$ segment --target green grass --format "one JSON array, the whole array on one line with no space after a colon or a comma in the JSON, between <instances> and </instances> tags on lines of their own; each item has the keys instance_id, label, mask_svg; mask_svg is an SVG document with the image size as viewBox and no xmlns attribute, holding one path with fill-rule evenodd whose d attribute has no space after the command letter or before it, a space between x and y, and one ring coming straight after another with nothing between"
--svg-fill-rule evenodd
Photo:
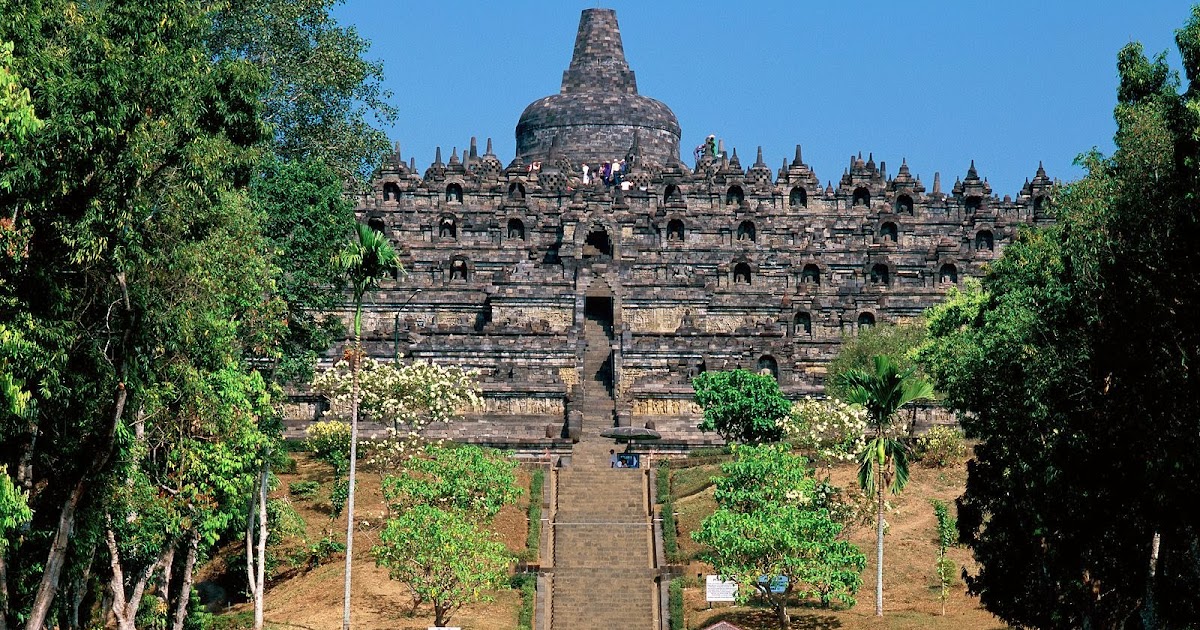
<instances>
[{"instance_id":1,"label":"green grass","mask_svg":"<svg viewBox=\"0 0 1200 630\"><path fill-rule=\"evenodd\" d=\"M702 491L712 485L712 477L719 473L719 464L707 464L706 465L682 467L672 470L672 495L676 499L693 495Z\"/></svg>"}]
</instances>

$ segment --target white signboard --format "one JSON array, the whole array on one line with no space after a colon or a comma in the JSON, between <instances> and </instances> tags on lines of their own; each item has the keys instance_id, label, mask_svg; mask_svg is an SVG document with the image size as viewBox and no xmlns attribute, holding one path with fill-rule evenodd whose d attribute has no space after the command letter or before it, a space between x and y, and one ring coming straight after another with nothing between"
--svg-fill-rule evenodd
<instances>
[{"instance_id":1,"label":"white signboard","mask_svg":"<svg viewBox=\"0 0 1200 630\"><path fill-rule=\"evenodd\" d=\"M714 575L706 575L706 600L709 602L735 602L738 587L736 582L720 580L720 576Z\"/></svg>"}]
</instances>

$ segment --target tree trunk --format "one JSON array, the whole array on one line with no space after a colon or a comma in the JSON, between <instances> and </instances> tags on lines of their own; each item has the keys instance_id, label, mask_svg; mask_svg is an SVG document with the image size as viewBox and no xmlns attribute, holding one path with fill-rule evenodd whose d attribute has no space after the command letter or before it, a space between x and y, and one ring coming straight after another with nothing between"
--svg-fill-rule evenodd
<instances>
[{"instance_id":1,"label":"tree trunk","mask_svg":"<svg viewBox=\"0 0 1200 630\"><path fill-rule=\"evenodd\" d=\"M8 600L7 577L6 561L7 551L0 551L0 630L7 630Z\"/></svg>"},{"instance_id":2,"label":"tree trunk","mask_svg":"<svg viewBox=\"0 0 1200 630\"><path fill-rule=\"evenodd\" d=\"M1152 537L1148 573L1145 592L1145 600L1142 609L1142 626L1148 630L1159 627L1156 613L1155 590L1155 581L1159 559L1161 540L1161 535L1159 531L1154 531Z\"/></svg>"},{"instance_id":3,"label":"tree trunk","mask_svg":"<svg viewBox=\"0 0 1200 630\"><path fill-rule=\"evenodd\" d=\"M113 411L97 446L95 459L78 481L62 507L58 525L50 549L41 580L26 625L26 630L42 630L49 610L58 589L59 581L66 558L70 537L73 531L77 506L91 483L106 466L112 452L116 428L123 414L128 394L125 384L127 370L125 355L130 343L133 331L131 321L126 325L113 357L113 365L117 366L117 390L115 394ZM133 311L124 272L116 272L113 277L121 293L125 315L132 317Z\"/></svg>"},{"instance_id":4,"label":"tree trunk","mask_svg":"<svg viewBox=\"0 0 1200 630\"><path fill-rule=\"evenodd\" d=\"M42 630L45 620L57 591L62 570L65 563L71 535L74 527L76 510L82 498L96 476L106 465L111 455L116 426L122 416L128 393L123 382L118 382L114 403L114 409L95 458L85 474L77 482L71 493L65 501L60 512L59 522L50 549L43 574L25 628L29 630ZM126 330L125 337L127 342L130 333Z\"/></svg>"},{"instance_id":5,"label":"tree trunk","mask_svg":"<svg viewBox=\"0 0 1200 630\"><path fill-rule=\"evenodd\" d=\"M268 533L267 516L267 499L269 470L264 458L264 464L257 493L258 513L258 537L256 553L256 583L257 589L254 595L254 615L255 621L254 630L262 630L264 623L265 564L265 550Z\"/></svg>"},{"instance_id":6,"label":"tree trunk","mask_svg":"<svg viewBox=\"0 0 1200 630\"><path fill-rule=\"evenodd\" d=\"M66 626L72 630L83 627L80 621L80 612L82 605L88 594L88 584L97 545L93 544L89 553L86 565L72 584L70 601L67 612Z\"/></svg>"},{"instance_id":7,"label":"tree trunk","mask_svg":"<svg viewBox=\"0 0 1200 630\"><path fill-rule=\"evenodd\" d=\"M199 533L197 529L193 529L188 538L188 548L184 563L182 579L177 598L172 626L172 630L182 630L186 620L191 593L193 578L193 569L196 561L199 539Z\"/></svg>"},{"instance_id":8,"label":"tree trunk","mask_svg":"<svg viewBox=\"0 0 1200 630\"><path fill-rule=\"evenodd\" d=\"M778 601L775 606L777 620L780 630L788 630L790 627L790 617L787 612L785 601Z\"/></svg>"},{"instance_id":9,"label":"tree trunk","mask_svg":"<svg viewBox=\"0 0 1200 630\"><path fill-rule=\"evenodd\" d=\"M877 472L876 486L877 500L877 573L876 596L876 607L875 614L879 617L883 617L883 573L884 551L884 495L883 480L881 472Z\"/></svg>"},{"instance_id":10,"label":"tree trunk","mask_svg":"<svg viewBox=\"0 0 1200 630\"><path fill-rule=\"evenodd\" d=\"M175 548L173 544L167 547L155 562L147 566L140 575L131 592L127 596L124 577L118 549L112 529L108 527L105 533L110 556L110 565L112 572L110 587L113 595L112 612L116 618L118 630L136 630L136 615L147 586L154 575L160 571L166 572L173 561Z\"/></svg>"},{"instance_id":11,"label":"tree trunk","mask_svg":"<svg viewBox=\"0 0 1200 630\"><path fill-rule=\"evenodd\" d=\"M359 373L362 357L360 332L356 313L354 353L352 367L352 398L351 439L349 459L347 510L347 535L345 557L344 602L342 630L351 630L351 584L353 552L355 482L359 408Z\"/></svg>"}]
</instances>

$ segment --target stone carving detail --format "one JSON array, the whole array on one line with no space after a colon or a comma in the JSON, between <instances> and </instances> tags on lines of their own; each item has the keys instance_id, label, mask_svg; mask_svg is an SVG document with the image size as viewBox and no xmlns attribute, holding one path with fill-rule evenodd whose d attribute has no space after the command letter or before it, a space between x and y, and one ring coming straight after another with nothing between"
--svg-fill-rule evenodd
<instances>
[{"instance_id":1,"label":"stone carving detail","mask_svg":"<svg viewBox=\"0 0 1200 630\"><path fill-rule=\"evenodd\" d=\"M633 401L632 413L636 415L666 415L671 416L682 415L703 416L703 409L692 400L669 399L638 399Z\"/></svg>"},{"instance_id":2,"label":"stone carving detail","mask_svg":"<svg viewBox=\"0 0 1200 630\"><path fill-rule=\"evenodd\" d=\"M564 412L564 405L562 399L538 398L490 398L486 400L485 411L490 414L517 415L544 415L561 417Z\"/></svg>"},{"instance_id":3,"label":"stone carving detail","mask_svg":"<svg viewBox=\"0 0 1200 630\"><path fill-rule=\"evenodd\" d=\"M642 308L625 310L624 315L631 331L635 333L672 333L676 331L688 311L687 307L680 306L671 308Z\"/></svg>"}]
</instances>

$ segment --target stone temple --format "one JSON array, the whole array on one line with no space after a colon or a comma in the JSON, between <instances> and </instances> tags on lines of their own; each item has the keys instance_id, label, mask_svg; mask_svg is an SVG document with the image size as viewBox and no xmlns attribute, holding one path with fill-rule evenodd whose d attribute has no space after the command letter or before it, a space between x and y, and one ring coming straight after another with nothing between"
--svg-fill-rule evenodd
<instances>
[{"instance_id":1,"label":"stone temple","mask_svg":"<svg viewBox=\"0 0 1200 630\"><path fill-rule=\"evenodd\" d=\"M691 378L702 371L742 368L772 372L790 397L822 393L825 368L844 338L868 326L905 321L942 300L948 289L983 270L1023 226L1051 222L1042 206L1053 184L1040 166L1015 199L997 197L973 165L945 191L937 174L929 188L902 162L893 176L884 163L854 155L836 184L823 186L797 147L794 158L772 169L759 152L746 168L736 149L701 156L688 166L680 158L681 127L669 106L638 93L634 71L628 65L613 10L583 10L573 54L559 93L531 102L516 125L517 156L505 165L488 144L481 154L474 140L444 161L441 149L423 174L396 152L374 180L373 191L357 200L359 219L387 235L400 251L406 273L370 296L364 323L367 352L382 359L398 356L479 369L487 408L441 431L447 436L498 445L558 446L613 425L655 426L668 446L716 441L695 429L701 413L692 401ZM582 166L624 158L623 187L584 182Z\"/></svg>"}]
</instances>

